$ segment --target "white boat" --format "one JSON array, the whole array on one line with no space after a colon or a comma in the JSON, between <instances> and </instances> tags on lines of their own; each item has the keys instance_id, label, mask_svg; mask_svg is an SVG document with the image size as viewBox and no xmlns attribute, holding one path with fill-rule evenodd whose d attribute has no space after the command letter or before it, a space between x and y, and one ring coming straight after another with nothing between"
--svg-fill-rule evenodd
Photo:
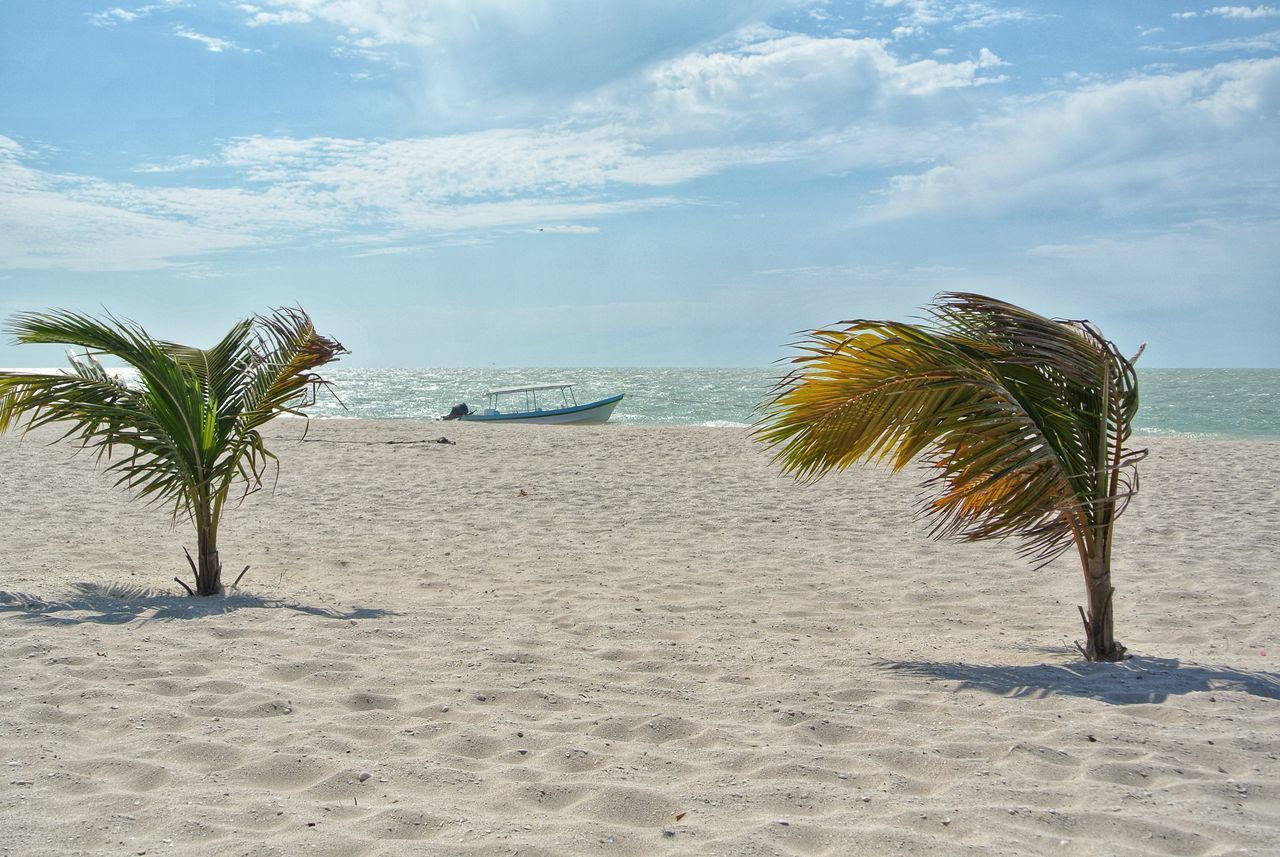
<instances>
[{"instance_id":1,"label":"white boat","mask_svg":"<svg viewBox=\"0 0 1280 857\"><path fill-rule=\"evenodd\" d=\"M514 422L540 424L602 424L608 421L614 409L624 396L620 394L584 404L577 404L572 383L547 383L489 390L486 394L488 405L481 411L472 411L464 404L456 405L446 419L481 422Z\"/></svg>"}]
</instances>

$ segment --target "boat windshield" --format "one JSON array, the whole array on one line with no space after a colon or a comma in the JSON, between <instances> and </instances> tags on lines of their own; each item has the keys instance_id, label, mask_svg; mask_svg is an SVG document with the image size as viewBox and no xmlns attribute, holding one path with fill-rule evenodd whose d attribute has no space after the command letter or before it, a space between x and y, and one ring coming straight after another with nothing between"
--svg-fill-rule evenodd
<instances>
[{"instance_id":1,"label":"boat windshield","mask_svg":"<svg viewBox=\"0 0 1280 857\"><path fill-rule=\"evenodd\" d=\"M486 394L489 400L489 408L498 411L499 399L506 405L508 411L517 410L513 405L519 403L519 396L524 395L524 412L533 412L544 409L544 405L551 408L572 407L577 405L572 383L557 383L553 384L536 384L489 390Z\"/></svg>"}]
</instances>

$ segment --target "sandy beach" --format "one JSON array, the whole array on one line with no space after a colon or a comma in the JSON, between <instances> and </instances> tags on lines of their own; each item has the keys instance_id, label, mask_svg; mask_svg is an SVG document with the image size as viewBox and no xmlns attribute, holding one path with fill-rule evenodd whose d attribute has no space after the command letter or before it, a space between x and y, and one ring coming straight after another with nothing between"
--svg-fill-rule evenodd
<instances>
[{"instance_id":1,"label":"sandy beach","mask_svg":"<svg viewBox=\"0 0 1280 857\"><path fill-rule=\"evenodd\" d=\"M279 421L267 431L282 464L278 482L224 517L221 545L227 583L249 563L241 588L226 600L176 597L190 527L129 498L51 434L0 437L0 766L0 855L628 855L1280 855L1280 443L1156 438L1142 467L1142 491L1119 525L1115 562L1117 636L1136 656L1122 665L1088 665L1073 648L1084 591L1074 554L1036 572L1006 544L934 544L916 519L917 478L864 467L805 487L778 476L765 451L736 429L508 426L316 420L301 443L301 423ZM445 436L456 444L408 443Z\"/></svg>"}]
</instances>

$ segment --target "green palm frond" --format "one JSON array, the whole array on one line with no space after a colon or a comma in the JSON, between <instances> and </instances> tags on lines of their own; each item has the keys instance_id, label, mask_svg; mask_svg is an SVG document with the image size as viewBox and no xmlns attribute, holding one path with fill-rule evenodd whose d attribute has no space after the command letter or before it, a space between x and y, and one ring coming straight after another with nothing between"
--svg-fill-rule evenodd
<instances>
[{"instance_id":1,"label":"green palm frond","mask_svg":"<svg viewBox=\"0 0 1280 857\"><path fill-rule=\"evenodd\" d=\"M299 309L285 308L255 319L256 326L243 345L243 353L239 354L243 368L234 387L226 389L222 415L236 415L231 429L232 453L226 457L219 475L227 486L238 479L244 484L246 494L260 487L264 468L276 458L265 446L257 429L281 413L304 417L302 408L309 403L308 394L314 395L315 388L329 383L313 372L316 368L332 361L346 351L339 342L317 334L309 317Z\"/></svg>"},{"instance_id":2,"label":"green palm frond","mask_svg":"<svg viewBox=\"0 0 1280 857\"><path fill-rule=\"evenodd\" d=\"M215 544L218 518L233 484L242 483L246 494L261 487L264 467L276 457L267 450L257 429L280 413L302 415L306 392L326 383L313 370L347 352L338 342L319 335L302 309L284 309L236 323L222 340L208 350L155 339L137 324L108 315L104 320L65 310L14 315L7 327L20 343L61 343L84 350L83 359L73 354L71 370L58 374L0 372L0 432L24 422L26 431L56 422L68 425L62 439L76 437L83 447L94 448L117 484L152 502L171 503L174 519L184 513L197 523L203 543ZM137 385L129 386L110 376L97 361L96 355L112 355L131 365L138 373Z\"/></svg>"},{"instance_id":3,"label":"green palm frond","mask_svg":"<svg viewBox=\"0 0 1280 857\"><path fill-rule=\"evenodd\" d=\"M301 311L287 308L259 318L259 336L254 347L255 363L252 371L247 375L240 404L248 428L255 428L278 413L300 414L298 408L305 403L308 391L327 384L312 371L335 358L336 354L345 352L340 343L317 334L310 319Z\"/></svg>"}]
</instances>

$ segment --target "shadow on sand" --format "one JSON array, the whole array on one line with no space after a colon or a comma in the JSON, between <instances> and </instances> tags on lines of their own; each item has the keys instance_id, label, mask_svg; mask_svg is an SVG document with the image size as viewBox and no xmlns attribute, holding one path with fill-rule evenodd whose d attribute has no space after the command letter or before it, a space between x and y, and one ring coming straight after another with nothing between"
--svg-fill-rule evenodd
<instances>
[{"instance_id":1,"label":"shadow on sand","mask_svg":"<svg viewBox=\"0 0 1280 857\"><path fill-rule=\"evenodd\" d=\"M85 623L117 625L138 621L167 621L198 618L252 608L281 609L323 618L343 620L370 619L396 615L394 611L376 608L357 608L347 611L301 604L280 599L270 599L242 591L234 591L228 595L199 598L138 586L84 582L73 585L79 594L62 600L52 601L24 593L0 591L0 614L9 613L34 621L57 625L75 625Z\"/></svg>"},{"instance_id":2,"label":"shadow on sand","mask_svg":"<svg viewBox=\"0 0 1280 857\"><path fill-rule=\"evenodd\" d=\"M960 689L975 689L1007 697L1038 698L1054 696L1075 696L1117 705L1160 703L1172 696L1195 692L1236 691L1271 699L1280 699L1280 674L1186 663L1173 659L1136 656L1119 664L1090 663L1082 660L1068 665L987 666L959 663L919 661L909 662L880 662L877 667L897 674L960 682Z\"/></svg>"}]
</instances>

